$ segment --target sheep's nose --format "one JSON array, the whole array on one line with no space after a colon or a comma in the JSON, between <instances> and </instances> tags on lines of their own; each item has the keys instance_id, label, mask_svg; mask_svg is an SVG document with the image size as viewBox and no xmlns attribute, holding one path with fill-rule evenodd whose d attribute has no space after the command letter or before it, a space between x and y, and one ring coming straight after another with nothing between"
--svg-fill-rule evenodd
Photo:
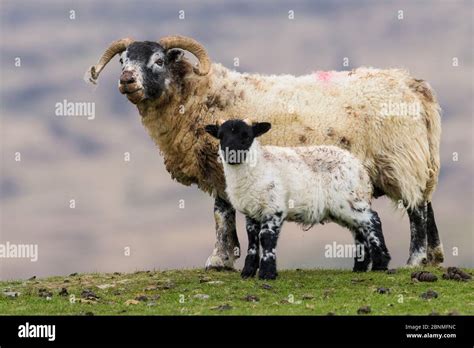
<instances>
[{"instance_id":1,"label":"sheep's nose","mask_svg":"<svg viewBox=\"0 0 474 348\"><path fill-rule=\"evenodd\" d=\"M135 82L135 79L132 72L130 71L124 71L121 76L120 79L120 84L131 84Z\"/></svg>"}]
</instances>

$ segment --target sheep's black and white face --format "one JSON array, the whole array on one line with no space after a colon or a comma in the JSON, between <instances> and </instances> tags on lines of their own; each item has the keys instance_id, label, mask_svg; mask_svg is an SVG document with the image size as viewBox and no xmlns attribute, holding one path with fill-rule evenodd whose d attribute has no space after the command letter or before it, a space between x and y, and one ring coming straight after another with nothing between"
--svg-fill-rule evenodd
<instances>
[{"instance_id":1,"label":"sheep's black and white face","mask_svg":"<svg viewBox=\"0 0 474 348\"><path fill-rule=\"evenodd\" d=\"M214 137L220 140L220 147L225 162L229 164L241 164L246 160L248 152L255 138L267 132L271 128L271 124L266 122L256 123L250 124L243 120L234 119L224 122L221 126L213 125L206 125L205 130Z\"/></svg>"},{"instance_id":2,"label":"sheep's black and white face","mask_svg":"<svg viewBox=\"0 0 474 348\"><path fill-rule=\"evenodd\" d=\"M173 68L181 59L184 53L181 49L170 49L166 51L156 42L145 41L143 42L133 42L120 56L120 62L122 66L122 73L119 80L119 89L122 94L125 94L132 103L136 104L146 99L152 99L159 98L168 87L171 81Z\"/></svg>"}]
</instances>

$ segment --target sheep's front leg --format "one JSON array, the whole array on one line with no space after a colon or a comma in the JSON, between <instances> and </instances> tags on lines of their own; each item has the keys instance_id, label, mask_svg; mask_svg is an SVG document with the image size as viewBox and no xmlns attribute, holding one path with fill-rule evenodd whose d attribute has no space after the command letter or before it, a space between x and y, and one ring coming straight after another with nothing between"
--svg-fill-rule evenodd
<instances>
[{"instance_id":1,"label":"sheep's front leg","mask_svg":"<svg viewBox=\"0 0 474 348\"><path fill-rule=\"evenodd\" d=\"M214 214L216 230L216 237L217 239L213 253L208 259L206 263L206 270L213 269L220 270L227 269L231 270L234 269L234 260L240 257L240 246L236 231L235 217L236 213L235 210L229 202L218 196L215 200L214 209Z\"/></svg>"},{"instance_id":2,"label":"sheep's front leg","mask_svg":"<svg viewBox=\"0 0 474 348\"><path fill-rule=\"evenodd\" d=\"M259 267L259 241L260 223L256 220L246 216L246 228L248 236L248 249L244 267L241 273L242 278L247 278L254 277Z\"/></svg>"},{"instance_id":3,"label":"sheep's front leg","mask_svg":"<svg viewBox=\"0 0 474 348\"><path fill-rule=\"evenodd\" d=\"M260 261L259 278L262 279L274 279L277 277L276 258L276 247L281 227L283 222L282 213L280 211L274 215L265 217L262 221L259 236L262 249L262 253Z\"/></svg>"}]
</instances>

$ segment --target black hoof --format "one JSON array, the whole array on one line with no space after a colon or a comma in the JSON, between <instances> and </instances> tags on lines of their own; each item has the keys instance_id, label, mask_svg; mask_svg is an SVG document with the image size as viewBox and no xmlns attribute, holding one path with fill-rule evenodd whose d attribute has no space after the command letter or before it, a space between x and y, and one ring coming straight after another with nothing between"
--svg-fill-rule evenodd
<instances>
[{"instance_id":1,"label":"black hoof","mask_svg":"<svg viewBox=\"0 0 474 348\"><path fill-rule=\"evenodd\" d=\"M259 274L259 279L264 280L275 280L277 277L277 273L275 272L264 272L260 271Z\"/></svg>"},{"instance_id":2,"label":"black hoof","mask_svg":"<svg viewBox=\"0 0 474 348\"><path fill-rule=\"evenodd\" d=\"M368 271L370 263L370 260L364 260L366 259L360 260L358 260L357 257L354 261L353 272L364 272Z\"/></svg>"},{"instance_id":3,"label":"black hoof","mask_svg":"<svg viewBox=\"0 0 474 348\"><path fill-rule=\"evenodd\" d=\"M277 278L278 272L277 274L276 264L275 260L271 259L270 260L264 261L262 260L260 264L259 275L259 279L266 280L272 280Z\"/></svg>"},{"instance_id":4,"label":"black hoof","mask_svg":"<svg viewBox=\"0 0 474 348\"><path fill-rule=\"evenodd\" d=\"M385 266L373 266L371 270L372 271L387 271L388 269L388 267L387 266L383 267Z\"/></svg>"},{"instance_id":5,"label":"black hoof","mask_svg":"<svg viewBox=\"0 0 474 348\"><path fill-rule=\"evenodd\" d=\"M251 278L255 276L257 271L257 268L247 268L243 267L245 268L241 271L241 277L244 279Z\"/></svg>"},{"instance_id":6,"label":"black hoof","mask_svg":"<svg viewBox=\"0 0 474 348\"><path fill-rule=\"evenodd\" d=\"M352 271L355 272L366 272L368 271L368 267L367 266L355 265L354 266Z\"/></svg>"},{"instance_id":7,"label":"black hoof","mask_svg":"<svg viewBox=\"0 0 474 348\"><path fill-rule=\"evenodd\" d=\"M245 279L250 278L255 276L257 272L259 264L259 260L257 255L247 255L246 259L245 260L245 264L243 269L241 273L241 277Z\"/></svg>"},{"instance_id":8,"label":"black hoof","mask_svg":"<svg viewBox=\"0 0 474 348\"><path fill-rule=\"evenodd\" d=\"M372 265L372 271L384 271L388 270L388 266L391 258L390 255L386 254L382 254L377 257L374 257Z\"/></svg>"}]
</instances>

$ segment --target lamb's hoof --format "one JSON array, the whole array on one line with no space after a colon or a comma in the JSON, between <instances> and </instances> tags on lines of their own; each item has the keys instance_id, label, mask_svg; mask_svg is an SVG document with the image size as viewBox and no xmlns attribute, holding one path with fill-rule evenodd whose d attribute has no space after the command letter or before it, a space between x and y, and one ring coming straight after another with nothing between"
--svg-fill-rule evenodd
<instances>
[{"instance_id":1,"label":"lamb's hoof","mask_svg":"<svg viewBox=\"0 0 474 348\"><path fill-rule=\"evenodd\" d=\"M368 270L368 265L356 264L355 264L352 271L355 272L367 272Z\"/></svg>"},{"instance_id":2,"label":"lamb's hoof","mask_svg":"<svg viewBox=\"0 0 474 348\"><path fill-rule=\"evenodd\" d=\"M367 272L369 268L370 262L370 260L361 260L355 259L354 261L353 272Z\"/></svg>"},{"instance_id":3,"label":"lamb's hoof","mask_svg":"<svg viewBox=\"0 0 474 348\"><path fill-rule=\"evenodd\" d=\"M438 266L442 263L444 262L444 256L443 247L444 246L440 245L434 248L428 248L427 255L427 263L433 266Z\"/></svg>"},{"instance_id":4,"label":"lamb's hoof","mask_svg":"<svg viewBox=\"0 0 474 348\"><path fill-rule=\"evenodd\" d=\"M244 268L241 272L241 277L244 279L252 278L256 275L257 271L257 268L253 267L245 268L244 266Z\"/></svg>"},{"instance_id":5,"label":"lamb's hoof","mask_svg":"<svg viewBox=\"0 0 474 348\"><path fill-rule=\"evenodd\" d=\"M264 280L275 280L277 277L277 273L275 272L267 272L259 271L259 279Z\"/></svg>"},{"instance_id":6,"label":"lamb's hoof","mask_svg":"<svg viewBox=\"0 0 474 348\"><path fill-rule=\"evenodd\" d=\"M388 264L387 266L383 265L374 265L373 267L372 265L371 271L387 271L388 269Z\"/></svg>"},{"instance_id":7,"label":"lamb's hoof","mask_svg":"<svg viewBox=\"0 0 474 348\"><path fill-rule=\"evenodd\" d=\"M214 252L207 260L205 265L205 269L208 270L216 270L220 271L225 270L234 270L234 259L230 258L226 256L221 256Z\"/></svg>"},{"instance_id":8,"label":"lamb's hoof","mask_svg":"<svg viewBox=\"0 0 474 348\"><path fill-rule=\"evenodd\" d=\"M241 273L241 277L245 279L248 278L254 277L256 275L259 265L259 261L258 256L254 255L248 255L246 258L244 267Z\"/></svg>"},{"instance_id":9,"label":"lamb's hoof","mask_svg":"<svg viewBox=\"0 0 474 348\"><path fill-rule=\"evenodd\" d=\"M373 259L371 270L374 271L386 271L388 270L388 266L391 259L390 255L386 253L382 253L384 254L379 255Z\"/></svg>"},{"instance_id":10,"label":"lamb's hoof","mask_svg":"<svg viewBox=\"0 0 474 348\"><path fill-rule=\"evenodd\" d=\"M277 278L278 272L277 274L276 264L274 260L270 260L272 261L261 262L260 264L259 275L259 279L266 280L273 280Z\"/></svg>"}]
</instances>

